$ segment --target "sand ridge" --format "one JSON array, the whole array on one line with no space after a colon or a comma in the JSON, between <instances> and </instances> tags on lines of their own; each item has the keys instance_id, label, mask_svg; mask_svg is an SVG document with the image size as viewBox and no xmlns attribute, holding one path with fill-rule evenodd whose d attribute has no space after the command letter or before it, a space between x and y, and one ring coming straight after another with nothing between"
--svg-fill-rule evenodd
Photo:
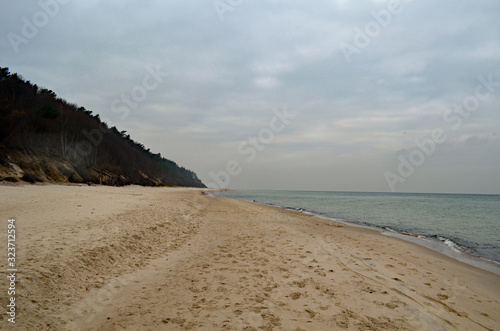
<instances>
[{"instance_id":1,"label":"sand ridge","mask_svg":"<svg viewBox=\"0 0 500 331\"><path fill-rule=\"evenodd\" d=\"M24 229L23 277L19 283L21 291L19 320L25 328L73 330L328 330L338 329L357 330L499 329L500 277L453 260L422 247L366 229L352 227L298 213L231 199L206 196L194 189L175 189L36 186L19 190L28 191L35 202L34 190L49 191L44 197L54 197L94 209L94 214L74 215L71 227L53 220L54 212L49 209L38 213L39 220L30 228L28 220L32 212L21 213L14 200L4 201L0 211L18 215ZM38 246L37 239L57 234L57 245ZM96 208L105 197L109 199L107 208ZM62 207L61 215L80 207ZM81 195L77 201L69 194L79 190ZM53 227L43 230L41 225L55 221Z\"/></svg>"}]
</instances>

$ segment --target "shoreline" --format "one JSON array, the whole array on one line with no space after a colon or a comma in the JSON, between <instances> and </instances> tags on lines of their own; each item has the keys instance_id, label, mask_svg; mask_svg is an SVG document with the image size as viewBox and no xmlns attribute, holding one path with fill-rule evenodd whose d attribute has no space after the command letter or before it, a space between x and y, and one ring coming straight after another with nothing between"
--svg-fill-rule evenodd
<instances>
[{"instance_id":1,"label":"shoreline","mask_svg":"<svg viewBox=\"0 0 500 331\"><path fill-rule=\"evenodd\" d=\"M381 235L398 239L427 249L435 253L441 254L444 258L449 258L457 262L466 264L468 266L480 269L500 276L500 265L496 264L495 261L488 260L482 257L467 254L467 253L454 251L448 247L443 243L428 237L407 233L400 232L396 230L379 227L370 225L354 223L326 216L306 210L300 210L253 201L242 199L227 197L227 198L240 200L261 205L300 213L351 227L365 229L373 231Z\"/></svg>"},{"instance_id":2,"label":"shoreline","mask_svg":"<svg viewBox=\"0 0 500 331\"><path fill-rule=\"evenodd\" d=\"M449 239L445 238L453 244L459 247L459 251L454 250L440 239L427 236L403 232L393 229L366 224L362 224L351 222L336 218L329 217L318 213L300 208L295 208L276 205L247 199L231 197L226 197L239 200L280 209L298 212L315 217L350 226L370 229L378 232L382 235L395 238L421 246L463 263L495 274L500 275L500 262L495 261L479 255L473 255L463 251L463 247ZM216 198L221 196L214 195Z\"/></svg>"},{"instance_id":3,"label":"shoreline","mask_svg":"<svg viewBox=\"0 0 500 331\"><path fill-rule=\"evenodd\" d=\"M369 225L353 223L333 218L310 212L303 212L307 214L309 213L313 216L349 226L364 228L373 230L384 236L396 238L423 247L457 261L495 274L500 275L500 266L497 262L478 256L471 255L461 251L457 252L448 247L445 243L426 236L400 232L396 230L390 229ZM288 209L283 207L276 207L279 208Z\"/></svg>"},{"instance_id":4,"label":"shoreline","mask_svg":"<svg viewBox=\"0 0 500 331\"><path fill-rule=\"evenodd\" d=\"M19 275L17 301L19 309L15 327L44 330L138 329L207 330L297 330L368 329L379 330L420 329L478 329L492 330L500 328L500 299L500 276L460 262L417 244L386 236L375 230L341 224L295 211L229 198L205 195L206 189L51 185L13 187L0 186L0 214L4 217L15 217L19 236ZM0 233L0 250L4 250L6 233ZM3 312L0 327L9 327ZM6 306L5 292L0 297L2 307ZM3 275L0 279L0 289L7 285Z\"/></svg>"}]
</instances>

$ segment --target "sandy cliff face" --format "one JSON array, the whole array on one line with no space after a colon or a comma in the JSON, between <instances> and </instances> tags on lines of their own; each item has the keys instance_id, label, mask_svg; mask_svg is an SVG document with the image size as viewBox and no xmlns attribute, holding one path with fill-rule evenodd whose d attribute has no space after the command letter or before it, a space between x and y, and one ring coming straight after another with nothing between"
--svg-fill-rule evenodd
<instances>
[{"instance_id":1,"label":"sandy cliff face","mask_svg":"<svg viewBox=\"0 0 500 331\"><path fill-rule=\"evenodd\" d=\"M144 178L139 182L133 181L125 176L101 169L84 167L74 167L65 158L40 155L28 152L15 151L5 155L0 160L0 181L15 182L46 182L69 183L92 183L119 186L133 183L151 186L158 186L162 185L161 180L149 177L143 172L139 170L139 174Z\"/></svg>"},{"instance_id":2,"label":"sandy cliff face","mask_svg":"<svg viewBox=\"0 0 500 331\"><path fill-rule=\"evenodd\" d=\"M62 158L54 158L36 155L28 152L25 153L19 151L7 154L2 160L0 164L0 180L15 182L21 181L32 182L84 182L84 180L79 174L77 170L66 160Z\"/></svg>"},{"instance_id":3,"label":"sandy cliff face","mask_svg":"<svg viewBox=\"0 0 500 331\"><path fill-rule=\"evenodd\" d=\"M39 182L64 183L91 183L107 185L120 186L131 184L135 184L149 186L163 186L165 185L160 178L154 177L139 169L135 178L130 178L125 175L104 169L99 169L94 167L74 166L67 160L61 156L42 155L27 151L11 151L0 156L0 181L11 182L28 182L32 183Z\"/></svg>"},{"instance_id":4,"label":"sandy cliff face","mask_svg":"<svg viewBox=\"0 0 500 331\"><path fill-rule=\"evenodd\" d=\"M121 131L114 126L110 127L91 111L60 98L52 91L26 81L18 74L11 74L7 68L0 68L0 181L51 182L81 182L120 186L130 184L149 186L167 186L206 187L195 173L152 151L139 142L134 141L126 131Z\"/></svg>"}]
</instances>

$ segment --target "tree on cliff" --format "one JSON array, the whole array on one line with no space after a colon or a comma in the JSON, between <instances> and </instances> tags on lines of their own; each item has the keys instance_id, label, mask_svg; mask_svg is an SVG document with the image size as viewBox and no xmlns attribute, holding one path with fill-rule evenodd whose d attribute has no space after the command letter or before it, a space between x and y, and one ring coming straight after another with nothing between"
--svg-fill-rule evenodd
<instances>
[{"instance_id":1,"label":"tree on cliff","mask_svg":"<svg viewBox=\"0 0 500 331\"><path fill-rule=\"evenodd\" d=\"M153 153L143 145L134 141L126 131L120 131L115 127L109 128L107 124L101 121L99 115L92 115L92 112L60 98L52 91L45 88L40 88L15 73L10 73L8 68L0 68L0 160L8 155L9 151L14 151L67 160L85 181L97 181L92 171L111 173L124 178L123 182L148 185L161 185L205 187L194 172L179 166L173 162Z\"/></svg>"}]
</instances>

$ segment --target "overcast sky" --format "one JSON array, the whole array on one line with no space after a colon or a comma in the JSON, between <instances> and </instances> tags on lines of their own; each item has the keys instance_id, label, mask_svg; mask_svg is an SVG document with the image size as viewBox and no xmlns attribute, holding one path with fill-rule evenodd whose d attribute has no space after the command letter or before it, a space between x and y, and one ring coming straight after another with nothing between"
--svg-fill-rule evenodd
<instances>
[{"instance_id":1,"label":"overcast sky","mask_svg":"<svg viewBox=\"0 0 500 331\"><path fill-rule=\"evenodd\" d=\"M112 1L43 0L39 1L2 1L0 5L0 66L6 66L32 82L52 90L60 97L91 110L151 149L195 172L207 184L247 189L346 190L361 191L500 193L500 4L499 0L477 1L442 0L360 1L333 0L291 1L222 0L218 1Z\"/></svg>"}]
</instances>

